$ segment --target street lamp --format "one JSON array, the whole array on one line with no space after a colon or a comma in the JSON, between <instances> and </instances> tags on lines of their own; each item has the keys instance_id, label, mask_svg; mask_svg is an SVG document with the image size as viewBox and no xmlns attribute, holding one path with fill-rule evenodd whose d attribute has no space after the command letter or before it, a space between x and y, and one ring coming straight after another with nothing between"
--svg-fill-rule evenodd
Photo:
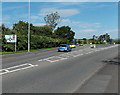
<instances>
[{"instance_id":1,"label":"street lamp","mask_svg":"<svg viewBox=\"0 0 120 95\"><path fill-rule=\"evenodd\" d=\"M30 52L30 0L29 0L28 4L29 2L28 7L29 5L28 14L28 52Z\"/></svg>"},{"instance_id":2,"label":"street lamp","mask_svg":"<svg viewBox=\"0 0 120 95\"><path fill-rule=\"evenodd\" d=\"M68 34L66 32L65 37L66 35L66 41L68 45Z\"/></svg>"}]
</instances>

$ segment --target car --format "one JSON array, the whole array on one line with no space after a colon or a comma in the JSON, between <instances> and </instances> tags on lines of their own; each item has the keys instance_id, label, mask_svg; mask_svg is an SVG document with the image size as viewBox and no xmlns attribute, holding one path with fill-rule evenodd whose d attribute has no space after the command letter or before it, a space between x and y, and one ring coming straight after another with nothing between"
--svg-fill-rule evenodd
<instances>
[{"instance_id":1,"label":"car","mask_svg":"<svg viewBox=\"0 0 120 95\"><path fill-rule=\"evenodd\" d=\"M90 47L91 48L96 48L96 45L95 44L91 44Z\"/></svg>"},{"instance_id":2,"label":"car","mask_svg":"<svg viewBox=\"0 0 120 95\"><path fill-rule=\"evenodd\" d=\"M58 47L58 52L62 51L66 51L67 52L72 50L72 48L67 44L60 44L59 49Z\"/></svg>"},{"instance_id":3,"label":"car","mask_svg":"<svg viewBox=\"0 0 120 95\"><path fill-rule=\"evenodd\" d=\"M79 46L83 46L83 44L79 44Z\"/></svg>"},{"instance_id":4,"label":"car","mask_svg":"<svg viewBox=\"0 0 120 95\"><path fill-rule=\"evenodd\" d=\"M76 45L74 44L68 45L72 48L76 48Z\"/></svg>"}]
</instances>

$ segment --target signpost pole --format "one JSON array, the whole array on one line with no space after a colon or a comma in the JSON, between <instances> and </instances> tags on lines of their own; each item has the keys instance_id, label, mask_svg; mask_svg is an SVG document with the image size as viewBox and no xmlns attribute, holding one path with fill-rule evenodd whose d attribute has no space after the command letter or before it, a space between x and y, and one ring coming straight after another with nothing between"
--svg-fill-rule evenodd
<instances>
[{"instance_id":1,"label":"signpost pole","mask_svg":"<svg viewBox=\"0 0 120 95\"><path fill-rule=\"evenodd\" d=\"M16 41L15 43L15 53L16 51Z\"/></svg>"},{"instance_id":2,"label":"signpost pole","mask_svg":"<svg viewBox=\"0 0 120 95\"><path fill-rule=\"evenodd\" d=\"M16 47L17 39L17 35L14 35L15 43L15 53L16 51Z\"/></svg>"}]
</instances>

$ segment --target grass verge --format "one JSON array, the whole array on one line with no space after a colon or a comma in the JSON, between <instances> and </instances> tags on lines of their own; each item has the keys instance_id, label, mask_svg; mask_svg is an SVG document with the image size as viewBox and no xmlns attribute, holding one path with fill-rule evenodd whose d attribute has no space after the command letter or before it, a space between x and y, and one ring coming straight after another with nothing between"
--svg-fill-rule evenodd
<instances>
[{"instance_id":1,"label":"grass verge","mask_svg":"<svg viewBox=\"0 0 120 95\"><path fill-rule=\"evenodd\" d=\"M10 54L21 53L28 52L28 50L20 50L22 51L10 52L0 52L0 54L4 55L5 54ZM30 52L35 51L45 50L57 48L58 47L54 47L52 48L44 48L40 49L30 50Z\"/></svg>"}]
</instances>

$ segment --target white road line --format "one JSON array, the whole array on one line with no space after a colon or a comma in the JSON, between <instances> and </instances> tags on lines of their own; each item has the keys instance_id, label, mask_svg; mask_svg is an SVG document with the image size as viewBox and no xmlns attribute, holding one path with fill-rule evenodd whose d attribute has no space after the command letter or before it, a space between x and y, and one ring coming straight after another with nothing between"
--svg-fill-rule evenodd
<instances>
[{"instance_id":1,"label":"white road line","mask_svg":"<svg viewBox=\"0 0 120 95\"><path fill-rule=\"evenodd\" d=\"M65 58L58 56L58 58L64 59L68 59L66 58Z\"/></svg>"},{"instance_id":2,"label":"white road line","mask_svg":"<svg viewBox=\"0 0 120 95\"><path fill-rule=\"evenodd\" d=\"M5 70L7 72L0 73L0 75L1 75L14 72L27 69L30 68L37 66L39 65L35 65L27 63L25 64L19 65L11 67L4 69L0 70L1 71ZM9 69L13 69L17 67L26 66L24 65L29 65L27 67L23 67L18 69L13 70L9 70Z\"/></svg>"},{"instance_id":3,"label":"white road line","mask_svg":"<svg viewBox=\"0 0 120 95\"><path fill-rule=\"evenodd\" d=\"M0 75L7 74L9 72L2 72L4 73L0 73Z\"/></svg>"},{"instance_id":4,"label":"white road line","mask_svg":"<svg viewBox=\"0 0 120 95\"><path fill-rule=\"evenodd\" d=\"M51 56L53 57L44 58L47 59L54 58L58 56Z\"/></svg>"},{"instance_id":5,"label":"white road line","mask_svg":"<svg viewBox=\"0 0 120 95\"><path fill-rule=\"evenodd\" d=\"M8 72L14 72L18 71L23 70L34 67L34 66L31 65L31 66L26 67L14 70Z\"/></svg>"},{"instance_id":6,"label":"white road line","mask_svg":"<svg viewBox=\"0 0 120 95\"><path fill-rule=\"evenodd\" d=\"M45 60L52 63L55 62L59 61L60 60L55 60L53 61L46 59Z\"/></svg>"},{"instance_id":7,"label":"white road line","mask_svg":"<svg viewBox=\"0 0 120 95\"><path fill-rule=\"evenodd\" d=\"M34 66L33 64L27 64L30 65L31 67L35 67Z\"/></svg>"},{"instance_id":8,"label":"white road line","mask_svg":"<svg viewBox=\"0 0 120 95\"><path fill-rule=\"evenodd\" d=\"M68 58L64 58L62 57L56 56L56 58L61 58L56 60L51 61L50 58L55 58L53 57L52 57L44 59L45 60L51 62L51 63L55 62L66 59Z\"/></svg>"},{"instance_id":9,"label":"white road line","mask_svg":"<svg viewBox=\"0 0 120 95\"><path fill-rule=\"evenodd\" d=\"M15 66L7 68L7 70L10 69L16 68L21 66L28 65L30 63L26 63L24 64Z\"/></svg>"},{"instance_id":10,"label":"white road line","mask_svg":"<svg viewBox=\"0 0 120 95\"><path fill-rule=\"evenodd\" d=\"M9 72L9 70L5 69L3 69L7 72Z\"/></svg>"},{"instance_id":11,"label":"white road line","mask_svg":"<svg viewBox=\"0 0 120 95\"><path fill-rule=\"evenodd\" d=\"M79 54L72 57L77 57L85 54Z\"/></svg>"},{"instance_id":12,"label":"white road line","mask_svg":"<svg viewBox=\"0 0 120 95\"><path fill-rule=\"evenodd\" d=\"M39 59L41 60L37 60L39 61L43 61L43 59Z\"/></svg>"}]
</instances>

